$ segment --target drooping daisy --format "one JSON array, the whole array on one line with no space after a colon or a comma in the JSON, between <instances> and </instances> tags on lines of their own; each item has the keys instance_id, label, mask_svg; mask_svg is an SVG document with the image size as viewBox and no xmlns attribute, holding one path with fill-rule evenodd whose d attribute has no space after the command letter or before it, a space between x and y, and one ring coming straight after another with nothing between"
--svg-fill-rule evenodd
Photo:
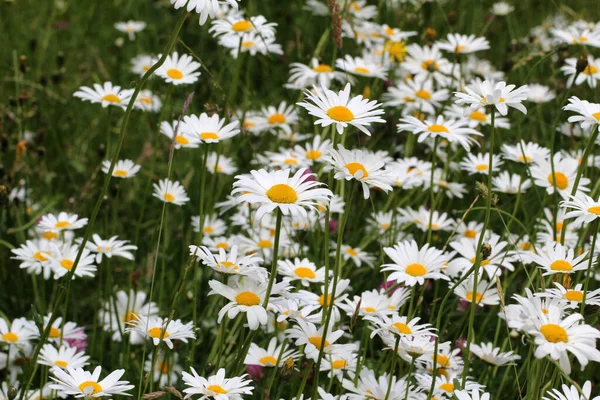
<instances>
[{"instance_id":1,"label":"drooping daisy","mask_svg":"<svg viewBox=\"0 0 600 400\"><path fill-rule=\"evenodd\" d=\"M287 346L283 344L278 345L276 336L269 341L268 347L265 350L254 343L252 343L244 362L244 364L251 365L259 365L263 367L282 367L285 362L289 357L293 357L299 354L293 350L287 350ZM278 365L276 360L280 360Z\"/></svg>"},{"instance_id":2,"label":"drooping daisy","mask_svg":"<svg viewBox=\"0 0 600 400\"><path fill-rule=\"evenodd\" d=\"M205 246L198 247L189 245L190 255L195 255L199 261L221 274L228 275L249 275L266 277L266 271L259 266L263 261L263 259L254 255L238 256L238 246L233 245L228 253L224 248L219 248L218 254L214 254Z\"/></svg>"},{"instance_id":3,"label":"drooping daisy","mask_svg":"<svg viewBox=\"0 0 600 400\"><path fill-rule=\"evenodd\" d=\"M582 193L580 193L574 196L569 196L570 200L563 201L560 203L560 207L566 209L572 209L564 215L564 219L576 218L575 223L576 225L583 224L588 224L596 219L600 218L600 197L598 200L594 200L593 198Z\"/></svg>"},{"instance_id":4,"label":"drooping daisy","mask_svg":"<svg viewBox=\"0 0 600 400\"><path fill-rule=\"evenodd\" d=\"M235 136L240 133L239 125L239 121L236 120L225 125L225 119L220 119L218 115L214 114L209 117L207 113L203 113L199 116L193 115L184 117L183 121L180 127L181 133L187 136L196 136L204 143L216 143Z\"/></svg>"},{"instance_id":5,"label":"drooping daisy","mask_svg":"<svg viewBox=\"0 0 600 400\"><path fill-rule=\"evenodd\" d=\"M130 89L122 90L120 86L115 86L110 82L106 82L102 85L96 84L93 85L93 89L88 87L80 87L79 90L74 93L74 97L80 98L84 101L89 101L92 103L100 103L105 108L109 106L117 106L124 110L126 108L134 90Z\"/></svg>"},{"instance_id":6,"label":"drooping daisy","mask_svg":"<svg viewBox=\"0 0 600 400\"><path fill-rule=\"evenodd\" d=\"M147 339L151 339L154 345L158 346L161 341L161 337L169 349L173 349L173 340L179 340L185 343L190 339L195 339L196 336L194 332L193 322L183 323L179 320L171 320L158 317L149 317L145 316L129 323L125 331L135 332Z\"/></svg>"},{"instance_id":7,"label":"drooping daisy","mask_svg":"<svg viewBox=\"0 0 600 400\"><path fill-rule=\"evenodd\" d=\"M153 196L156 197L162 201L167 203L171 203L179 206L183 205L189 201L189 197L188 197L184 187L177 181L172 181L168 179L161 179L158 184L153 184L154 190Z\"/></svg>"},{"instance_id":8,"label":"drooping daisy","mask_svg":"<svg viewBox=\"0 0 600 400\"><path fill-rule=\"evenodd\" d=\"M112 176L114 177L126 179L132 178L140 171L141 166L136 164L131 160L127 159L117 161L112 172ZM111 162L110 160L105 160L102 164L102 170L104 173L108 173L110 168Z\"/></svg>"},{"instance_id":9,"label":"drooping daisy","mask_svg":"<svg viewBox=\"0 0 600 400\"><path fill-rule=\"evenodd\" d=\"M72 214L65 212L61 212L57 215L51 214L47 214L41 217L40 221L38 222L38 226L43 229L48 230L56 231L73 230L79 229L87 225L88 219L84 218L79 219L77 214Z\"/></svg>"},{"instance_id":10,"label":"drooping daisy","mask_svg":"<svg viewBox=\"0 0 600 400\"><path fill-rule=\"evenodd\" d=\"M216 17L222 6L227 5L231 6L234 10L238 9L238 0L170 0L171 5L173 3L175 10L185 6L188 12L194 12L199 14L199 24L204 25L209 17L214 18Z\"/></svg>"},{"instance_id":11,"label":"drooping daisy","mask_svg":"<svg viewBox=\"0 0 600 400\"><path fill-rule=\"evenodd\" d=\"M314 88L315 93L308 90L305 92L306 96L306 101L297 104L307 110L309 114L318 118L314 124L326 127L334 124L338 133L342 134L349 124L355 127L370 136L370 132L365 128L373 123L386 123L380 116L384 114L384 110L378 109L381 105L376 100L370 101L361 95L350 98L351 94L351 85L348 83L343 90L336 93L328 89L323 86Z\"/></svg>"},{"instance_id":12,"label":"drooping daisy","mask_svg":"<svg viewBox=\"0 0 600 400\"><path fill-rule=\"evenodd\" d=\"M252 395L253 389L251 385L252 381L245 379L245 374L239 377L225 378L226 373L224 368L219 369L215 375L205 378L200 376L192 366L191 368L192 374L185 372L182 373L183 380L187 387L182 391L186 394L185 399L189 398L193 395L201 395L200 399L206 399L210 398L218 400L242 400L244 395Z\"/></svg>"},{"instance_id":13,"label":"drooping daisy","mask_svg":"<svg viewBox=\"0 0 600 400\"><path fill-rule=\"evenodd\" d=\"M305 208L316 209L317 202L323 202L327 203L332 194L329 189L319 188L323 183L310 179L315 174L307 174L303 167L290 178L290 169L270 172L263 170L251 171L251 177L240 175L235 178L233 194L240 193L239 201L259 205L255 215L255 223L259 222L265 214L271 213L277 208L285 215L298 215L306 217L307 213Z\"/></svg>"},{"instance_id":14,"label":"drooping daisy","mask_svg":"<svg viewBox=\"0 0 600 400\"><path fill-rule=\"evenodd\" d=\"M398 132L408 131L418 136L418 141L422 142L430 137L434 138L439 136L452 143L456 142L462 146L465 150L469 151L472 144L477 142L469 135L483 136L481 133L471 128L467 127L468 122L465 120L446 119L440 115L434 120L421 121L420 119L410 116L401 119L397 127Z\"/></svg>"},{"instance_id":15,"label":"drooping daisy","mask_svg":"<svg viewBox=\"0 0 600 400\"><path fill-rule=\"evenodd\" d=\"M368 59L360 57L354 57L347 55L342 59L336 59L336 67L339 69L355 75L372 78L376 78L385 80L387 76L385 67Z\"/></svg>"},{"instance_id":16,"label":"drooping daisy","mask_svg":"<svg viewBox=\"0 0 600 400\"><path fill-rule=\"evenodd\" d=\"M475 37L475 35L450 34L447 35L447 40L438 42L438 45L440 49L453 53L460 54L467 54L489 49L490 48L489 43L485 37Z\"/></svg>"},{"instance_id":17,"label":"drooping daisy","mask_svg":"<svg viewBox=\"0 0 600 400\"><path fill-rule=\"evenodd\" d=\"M479 345L473 343L470 348L472 353L474 354L482 360L492 365L499 366L503 366L514 365L517 360L522 358L517 354L512 351L504 352L499 352L502 350L499 348L495 348L491 342L489 343L482 343Z\"/></svg>"},{"instance_id":18,"label":"drooping daisy","mask_svg":"<svg viewBox=\"0 0 600 400\"><path fill-rule=\"evenodd\" d=\"M563 156L560 152L556 152L553 158L554 169L553 170L550 158L541 159L529 169L534 180L535 185L546 188L547 194L553 194L555 191L555 186L558 192L564 199L568 199L572 192L579 167L579 163L577 159ZM587 186L591 181L587 178L582 176L579 182L578 191L586 192L589 191Z\"/></svg>"},{"instance_id":19,"label":"drooping daisy","mask_svg":"<svg viewBox=\"0 0 600 400\"><path fill-rule=\"evenodd\" d=\"M524 193L533 185L530 179L523 180L521 176L517 174L512 175L507 171L503 171L497 176L492 178L493 188L494 191L498 191L504 193L511 194Z\"/></svg>"},{"instance_id":20,"label":"drooping daisy","mask_svg":"<svg viewBox=\"0 0 600 400\"><path fill-rule=\"evenodd\" d=\"M98 234L94 234L91 240L86 243L86 248L90 250L92 253L96 253L96 263L100 264L104 255L109 258L116 257L121 257L130 260L134 260L134 256L131 250L137 250L137 246L131 244L126 240L118 240L118 236L114 236L106 240L102 239Z\"/></svg>"},{"instance_id":21,"label":"drooping daisy","mask_svg":"<svg viewBox=\"0 0 600 400\"><path fill-rule=\"evenodd\" d=\"M135 385L129 385L129 381L123 381L119 380L126 371L123 369L115 370L102 380L99 380L102 368L99 366L91 373L80 368L67 368L66 371L56 366L52 370L54 376L49 377L55 382L48 387L56 390L60 393L67 395L71 395L76 398L80 398L84 397L89 398L118 395L130 395L127 391L133 389Z\"/></svg>"},{"instance_id":22,"label":"drooping daisy","mask_svg":"<svg viewBox=\"0 0 600 400\"><path fill-rule=\"evenodd\" d=\"M577 66L578 58L569 58L565 60L566 66L561 67L561 71L568 76L567 85L569 87L574 83L576 85L580 85L585 82L592 88L596 88L597 83L600 78L600 61L591 55L587 56L588 65L577 76ZM576 75L578 79L575 79Z\"/></svg>"},{"instance_id":23,"label":"drooping daisy","mask_svg":"<svg viewBox=\"0 0 600 400\"><path fill-rule=\"evenodd\" d=\"M508 111L508 107L512 107L527 115L527 109L520 103L527 99L529 90L527 85L516 88L516 85L506 85L506 82L501 81L496 83L487 80L482 82L475 82L472 87L466 86L465 89L467 93L455 92L455 96L457 97L456 104L463 105L468 105L468 113L489 106L493 106L501 115L505 116Z\"/></svg>"},{"instance_id":24,"label":"drooping daisy","mask_svg":"<svg viewBox=\"0 0 600 400\"><path fill-rule=\"evenodd\" d=\"M473 291L474 278L471 275L467 280L463 281L454 291L455 294L465 300L471 302L475 301L478 306L485 305L496 305L500 303L500 299L496 287L490 287L494 283L488 282L484 279L478 279L477 286L475 293ZM453 287L453 284L449 285Z\"/></svg>"},{"instance_id":25,"label":"drooping daisy","mask_svg":"<svg viewBox=\"0 0 600 400\"><path fill-rule=\"evenodd\" d=\"M83 249L78 263L75 267L75 261L79 252L80 245L65 243L60 246L53 245L53 250L48 257L49 261L54 273L54 279L59 279L66 275L76 267L73 279L77 277L81 278L85 276L90 277L94 277L97 267L94 263L96 257L87 249Z\"/></svg>"},{"instance_id":26,"label":"drooping daisy","mask_svg":"<svg viewBox=\"0 0 600 400\"><path fill-rule=\"evenodd\" d=\"M530 259L546 272L542 275L561 274L570 274L578 271L587 269L588 262L586 262L587 252L575 257L574 249L565 247L559 243L549 244L538 250L538 254L531 254Z\"/></svg>"},{"instance_id":27,"label":"drooping daisy","mask_svg":"<svg viewBox=\"0 0 600 400\"><path fill-rule=\"evenodd\" d=\"M11 345L25 346L29 344L31 340L33 340L39 337L39 332L34 323L24 318L17 318L13 320L9 326L7 322L4 318L0 318L0 343L5 343Z\"/></svg>"},{"instance_id":28,"label":"drooping daisy","mask_svg":"<svg viewBox=\"0 0 600 400\"><path fill-rule=\"evenodd\" d=\"M170 141L174 142L174 149L187 148L197 148L201 142L199 135L193 134L183 133L181 130L182 125L178 121L174 121L170 124L167 120L160 123L160 133L166 136Z\"/></svg>"},{"instance_id":29,"label":"drooping daisy","mask_svg":"<svg viewBox=\"0 0 600 400\"><path fill-rule=\"evenodd\" d=\"M469 175L480 174L489 175L489 163L490 153L483 153L474 154L468 153L466 157L461 161L460 165L463 170L469 173ZM492 157L493 166L500 167L498 166L504 165L500 156L494 154Z\"/></svg>"},{"instance_id":30,"label":"drooping daisy","mask_svg":"<svg viewBox=\"0 0 600 400\"><path fill-rule=\"evenodd\" d=\"M130 20L126 22L118 22L114 24L115 29L128 34L129 40L135 40L135 34L144 30L146 26L146 23L142 21L136 21Z\"/></svg>"},{"instance_id":31,"label":"drooping daisy","mask_svg":"<svg viewBox=\"0 0 600 400\"><path fill-rule=\"evenodd\" d=\"M58 349L51 344L45 344L41 349L38 361L39 364L45 365L53 367L58 367L62 369L72 368L74 369L83 367L88 364L89 356L85 356L85 352L78 352L76 347L70 347L66 345L62 345Z\"/></svg>"},{"instance_id":32,"label":"drooping daisy","mask_svg":"<svg viewBox=\"0 0 600 400\"><path fill-rule=\"evenodd\" d=\"M418 285L423 285L426 279L450 279L440 271L445 267L447 259L442 252L437 249L426 244L420 249L415 241L401 241L393 247L386 247L382 250L392 259L393 264L383 264L381 271L392 271L387 279L410 286Z\"/></svg>"},{"instance_id":33,"label":"drooping daisy","mask_svg":"<svg viewBox=\"0 0 600 400\"><path fill-rule=\"evenodd\" d=\"M600 104L596 103L591 103L585 100L580 100L577 96L572 96L569 100L569 104L562 108L565 110L572 111L580 115L569 116L568 122L573 123L580 123L583 130L588 130L595 125L600 125Z\"/></svg>"},{"instance_id":34,"label":"drooping daisy","mask_svg":"<svg viewBox=\"0 0 600 400\"><path fill-rule=\"evenodd\" d=\"M171 83L174 85L191 84L196 82L201 73L196 71L201 67L201 64L193 60L192 56L185 54L179 55L176 51L166 57L164 64L156 70L155 74L164 79L166 83ZM163 56L160 55L156 57L159 59ZM194 4L194 0L189 2Z\"/></svg>"},{"instance_id":35,"label":"drooping daisy","mask_svg":"<svg viewBox=\"0 0 600 400\"><path fill-rule=\"evenodd\" d=\"M290 282L299 279L303 286L308 287L310 283L322 283L325 278L325 268L317 269L317 266L307 258L302 259L296 258L293 260L288 259L284 260L278 260L278 273L284 276L284 281Z\"/></svg>"}]
</instances>

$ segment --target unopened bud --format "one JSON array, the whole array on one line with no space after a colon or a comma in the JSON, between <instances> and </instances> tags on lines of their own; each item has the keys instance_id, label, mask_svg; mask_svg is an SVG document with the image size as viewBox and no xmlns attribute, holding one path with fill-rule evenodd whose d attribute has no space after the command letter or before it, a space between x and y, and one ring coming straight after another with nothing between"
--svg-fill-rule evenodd
<instances>
[{"instance_id":1,"label":"unopened bud","mask_svg":"<svg viewBox=\"0 0 600 400\"><path fill-rule=\"evenodd\" d=\"M205 371L208 375L209 374L214 370L215 366L213 363L209 362L208 362L205 367Z\"/></svg>"},{"instance_id":2,"label":"unopened bud","mask_svg":"<svg viewBox=\"0 0 600 400\"><path fill-rule=\"evenodd\" d=\"M8 186L4 185L0 185L0 207L8 205L9 195L9 191Z\"/></svg>"},{"instance_id":3,"label":"unopened bud","mask_svg":"<svg viewBox=\"0 0 600 400\"><path fill-rule=\"evenodd\" d=\"M435 29L431 28L427 28L426 31L426 36L427 36L429 40L434 40L437 35L437 33Z\"/></svg>"},{"instance_id":4,"label":"unopened bud","mask_svg":"<svg viewBox=\"0 0 600 400\"><path fill-rule=\"evenodd\" d=\"M15 387L10 387L7 394L9 400L13 400L17 397L18 393L18 389Z\"/></svg>"},{"instance_id":5,"label":"unopened bud","mask_svg":"<svg viewBox=\"0 0 600 400\"><path fill-rule=\"evenodd\" d=\"M454 26L457 21L457 13L454 11L450 11L448 14L447 19L450 26Z\"/></svg>"},{"instance_id":6,"label":"unopened bud","mask_svg":"<svg viewBox=\"0 0 600 400\"><path fill-rule=\"evenodd\" d=\"M576 73L579 74L587 70L589 64L588 60L588 56L587 54L583 54L577 59L576 68Z\"/></svg>"},{"instance_id":7,"label":"unopened bud","mask_svg":"<svg viewBox=\"0 0 600 400\"><path fill-rule=\"evenodd\" d=\"M22 54L19 58L19 68L21 72L21 73L25 73L28 69L27 64L27 57L23 55Z\"/></svg>"}]
</instances>

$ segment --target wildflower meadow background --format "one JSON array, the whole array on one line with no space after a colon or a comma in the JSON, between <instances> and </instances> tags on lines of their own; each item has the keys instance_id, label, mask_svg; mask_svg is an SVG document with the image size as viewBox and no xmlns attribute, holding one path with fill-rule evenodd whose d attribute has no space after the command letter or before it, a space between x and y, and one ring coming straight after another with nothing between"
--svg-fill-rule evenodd
<instances>
[{"instance_id":1,"label":"wildflower meadow background","mask_svg":"<svg viewBox=\"0 0 600 400\"><path fill-rule=\"evenodd\" d=\"M147 399L283 399L472 400L509 399L600 400L600 269L598 265L600 216L600 10L593 0L508 1L455 0L0 0L0 400L40 400L101 397Z\"/></svg>"}]
</instances>

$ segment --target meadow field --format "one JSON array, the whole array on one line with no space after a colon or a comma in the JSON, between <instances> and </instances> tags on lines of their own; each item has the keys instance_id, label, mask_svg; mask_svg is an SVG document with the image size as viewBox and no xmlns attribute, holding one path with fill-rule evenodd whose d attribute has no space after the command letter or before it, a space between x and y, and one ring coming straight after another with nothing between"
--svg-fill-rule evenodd
<instances>
[{"instance_id":1,"label":"meadow field","mask_svg":"<svg viewBox=\"0 0 600 400\"><path fill-rule=\"evenodd\" d=\"M72 398L198 399L429 400L600 400L600 137L600 2L585 0L0 0L0 396L0 400L50 400Z\"/></svg>"}]
</instances>

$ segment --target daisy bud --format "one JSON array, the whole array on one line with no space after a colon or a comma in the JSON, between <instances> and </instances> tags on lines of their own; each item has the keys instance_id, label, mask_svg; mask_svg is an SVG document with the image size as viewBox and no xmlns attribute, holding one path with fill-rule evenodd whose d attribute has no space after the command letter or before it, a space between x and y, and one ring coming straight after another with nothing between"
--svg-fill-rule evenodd
<instances>
[{"instance_id":1,"label":"daisy bud","mask_svg":"<svg viewBox=\"0 0 600 400\"><path fill-rule=\"evenodd\" d=\"M17 397L18 391L19 390L15 387L10 387L7 394L9 400L13 400Z\"/></svg>"},{"instance_id":2,"label":"daisy bud","mask_svg":"<svg viewBox=\"0 0 600 400\"><path fill-rule=\"evenodd\" d=\"M65 63L65 55L63 51L61 49L57 54L56 60L57 64L59 67L63 67Z\"/></svg>"},{"instance_id":3,"label":"daisy bud","mask_svg":"<svg viewBox=\"0 0 600 400\"><path fill-rule=\"evenodd\" d=\"M510 337L514 339L518 338L520 335L518 331L514 329L510 331Z\"/></svg>"},{"instance_id":4,"label":"daisy bud","mask_svg":"<svg viewBox=\"0 0 600 400\"><path fill-rule=\"evenodd\" d=\"M247 371L248 375L251 379L255 381L259 381L263 379L264 377L264 373L261 365L252 364L248 364L250 365L247 365Z\"/></svg>"},{"instance_id":5,"label":"daisy bud","mask_svg":"<svg viewBox=\"0 0 600 400\"><path fill-rule=\"evenodd\" d=\"M104 144L100 144L97 150L97 152L98 158L103 159L105 158L106 152L106 148Z\"/></svg>"},{"instance_id":6,"label":"daisy bud","mask_svg":"<svg viewBox=\"0 0 600 400\"><path fill-rule=\"evenodd\" d=\"M212 373L213 372L215 367L213 363L209 362L208 362L205 367L205 373L208 374Z\"/></svg>"},{"instance_id":7,"label":"daisy bud","mask_svg":"<svg viewBox=\"0 0 600 400\"><path fill-rule=\"evenodd\" d=\"M427 36L429 40L433 40L436 38L437 34L436 30L432 28L427 28L426 31L426 36Z\"/></svg>"},{"instance_id":8,"label":"daisy bud","mask_svg":"<svg viewBox=\"0 0 600 400\"><path fill-rule=\"evenodd\" d=\"M53 85L55 85L59 84L62 80L64 71L61 69L60 71L56 72L51 75L51 81Z\"/></svg>"},{"instance_id":9,"label":"daisy bud","mask_svg":"<svg viewBox=\"0 0 600 400\"><path fill-rule=\"evenodd\" d=\"M452 26L457 22L457 15L455 11L450 11L447 17L449 25Z\"/></svg>"},{"instance_id":10,"label":"daisy bud","mask_svg":"<svg viewBox=\"0 0 600 400\"><path fill-rule=\"evenodd\" d=\"M358 302L354 311L351 321L350 327L350 331L352 332L356 324L360 309L360 308L362 301L362 297L361 297Z\"/></svg>"},{"instance_id":11,"label":"daisy bud","mask_svg":"<svg viewBox=\"0 0 600 400\"><path fill-rule=\"evenodd\" d=\"M0 206L7 206L8 204L9 194L9 190L7 186L5 185L0 185Z\"/></svg>"},{"instance_id":12,"label":"daisy bud","mask_svg":"<svg viewBox=\"0 0 600 400\"><path fill-rule=\"evenodd\" d=\"M20 57L19 55L19 66L20 70L22 73L26 73L28 69L27 64L27 58L25 55L21 55Z\"/></svg>"},{"instance_id":13,"label":"daisy bud","mask_svg":"<svg viewBox=\"0 0 600 400\"><path fill-rule=\"evenodd\" d=\"M576 65L576 73L579 74L586 70L589 64L588 61L588 55L584 53L578 59Z\"/></svg>"}]
</instances>

